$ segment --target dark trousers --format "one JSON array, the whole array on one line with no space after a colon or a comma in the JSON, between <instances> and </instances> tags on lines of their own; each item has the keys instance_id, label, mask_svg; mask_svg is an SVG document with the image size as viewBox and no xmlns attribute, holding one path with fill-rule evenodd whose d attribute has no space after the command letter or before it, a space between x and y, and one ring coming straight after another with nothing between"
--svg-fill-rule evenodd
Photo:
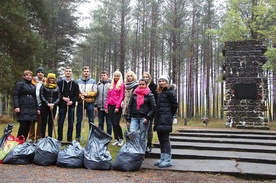
<instances>
[{"instance_id":1,"label":"dark trousers","mask_svg":"<svg viewBox=\"0 0 276 183\"><path fill-rule=\"evenodd\" d=\"M68 112L68 123L67 136L67 140L68 142L72 141L73 127L74 122L74 118L75 114L74 115L75 110L75 106L69 106L68 109L69 111L67 111L67 107L68 106L59 106L59 110L58 127L58 140L61 141L63 140L63 130L64 122L67 113Z\"/></svg>"},{"instance_id":2,"label":"dark trousers","mask_svg":"<svg viewBox=\"0 0 276 183\"><path fill-rule=\"evenodd\" d=\"M20 123L20 124L17 136L19 136L23 135L25 138L26 139L27 139L30 127L31 121L22 121L18 123Z\"/></svg>"},{"instance_id":3,"label":"dark trousers","mask_svg":"<svg viewBox=\"0 0 276 183\"><path fill-rule=\"evenodd\" d=\"M113 128L114 138L115 139L120 140L118 139L123 139L122 129L120 125L120 120L122 112L122 111L121 107L117 113L114 112L116 108L116 106L114 105L109 105L108 108L108 112L110 119L112 123Z\"/></svg>"},{"instance_id":4,"label":"dark trousers","mask_svg":"<svg viewBox=\"0 0 276 183\"><path fill-rule=\"evenodd\" d=\"M52 137L52 133L54 125L53 122L54 119L52 118L55 118L57 107L54 107L54 108L51 113L51 111L50 108L47 106L42 106L41 109L42 124L41 129L42 138L44 138L46 134L46 127L48 124L48 136L51 137ZM53 112L53 117L52 115Z\"/></svg>"},{"instance_id":5,"label":"dark trousers","mask_svg":"<svg viewBox=\"0 0 276 183\"><path fill-rule=\"evenodd\" d=\"M112 123L108 114L103 110L100 109L102 108L98 108L98 116L99 128L103 130L104 130L104 117L106 120L107 130L106 130L109 135L112 135Z\"/></svg>"},{"instance_id":6,"label":"dark trousers","mask_svg":"<svg viewBox=\"0 0 276 183\"><path fill-rule=\"evenodd\" d=\"M147 146L151 146L152 145L153 133L153 128L152 127L153 123L153 119L149 121L150 124L148 129L147 136Z\"/></svg>"},{"instance_id":7,"label":"dark trousers","mask_svg":"<svg viewBox=\"0 0 276 183\"><path fill-rule=\"evenodd\" d=\"M164 153L171 154L171 147L169 135L171 133L167 132L157 132L159 142L160 146L161 153Z\"/></svg>"}]
</instances>

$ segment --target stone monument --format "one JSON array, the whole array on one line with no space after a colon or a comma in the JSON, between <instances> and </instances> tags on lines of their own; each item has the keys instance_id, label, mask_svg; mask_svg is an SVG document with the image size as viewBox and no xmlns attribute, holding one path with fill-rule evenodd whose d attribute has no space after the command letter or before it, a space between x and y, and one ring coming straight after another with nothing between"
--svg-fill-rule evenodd
<instances>
[{"instance_id":1,"label":"stone monument","mask_svg":"<svg viewBox=\"0 0 276 183\"><path fill-rule=\"evenodd\" d=\"M236 41L226 42L223 51L223 56L225 57L225 61L223 65L223 78L225 81L225 96L223 109L226 113L226 126L231 127L253 129L269 129L267 117L266 119L265 112L267 111L266 102L268 94L267 78L264 74L262 67L268 59L263 55L266 50L266 46L261 41L255 40L247 40L245 41Z\"/></svg>"}]
</instances>

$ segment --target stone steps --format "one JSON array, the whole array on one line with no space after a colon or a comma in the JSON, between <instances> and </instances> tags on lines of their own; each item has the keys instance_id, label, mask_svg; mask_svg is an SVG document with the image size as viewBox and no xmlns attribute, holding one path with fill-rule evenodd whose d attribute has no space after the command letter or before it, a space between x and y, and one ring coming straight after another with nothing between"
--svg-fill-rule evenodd
<instances>
[{"instance_id":1,"label":"stone steps","mask_svg":"<svg viewBox=\"0 0 276 183\"><path fill-rule=\"evenodd\" d=\"M180 130L172 134L171 135L171 139L173 166L165 169L171 170L200 172L211 173L222 173L247 178L251 178L255 177L261 179L276 179L276 132L264 130L249 130L231 129L227 130L223 129L222 130L212 129L200 129L188 130ZM148 168L157 169L159 168L152 165L160 158L160 153L159 144L155 143L151 153L147 154L145 163L143 163L142 168Z\"/></svg>"}]
</instances>

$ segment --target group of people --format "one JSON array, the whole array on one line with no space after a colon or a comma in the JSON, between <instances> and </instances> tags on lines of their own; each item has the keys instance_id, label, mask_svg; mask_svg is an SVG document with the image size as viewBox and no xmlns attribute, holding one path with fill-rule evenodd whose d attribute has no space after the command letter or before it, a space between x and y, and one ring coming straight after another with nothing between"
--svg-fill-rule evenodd
<instances>
[{"instance_id":1,"label":"group of people","mask_svg":"<svg viewBox=\"0 0 276 183\"><path fill-rule=\"evenodd\" d=\"M169 135L172 130L173 117L178 107L177 99L175 91L170 85L170 80L168 76L164 75L160 76L156 86L149 72L144 72L141 79L137 80L136 74L132 71L127 72L124 80L121 72L117 70L113 74L112 79L109 79L108 72L105 71L101 72L100 81L96 84L96 80L91 78L88 65L82 68L82 77L75 82L72 78L72 68L66 67L64 71L64 78L57 80L55 73L48 73L47 77L44 77L44 70L41 66L36 69L36 76L34 76L30 70L23 71L23 79L16 83L14 91L14 109L17 115L17 120L20 124L18 132L18 136L23 136L33 141L46 137L46 131L48 131L48 136L53 137L53 131L55 135L54 121L58 108L58 136L56 137L59 141L63 141L63 128L66 115L68 119L67 141L71 143L73 134L75 113L75 107L77 116L75 140L80 141L84 115L85 110L88 118L89 128L91 128L91 123L94 123L94 111L97 111L99 128L103 130L106 122L106 132L111 135L113 128L114 140L111 144L121 146L124 144L122 129L120 123L122 115L125 118L128 131L133 131L140 132L142 142L142 146L146 152L150 152L152 144L153 130L157 132L161 152L160 159L154 166L164 167L171 166L171 148ZM37 121L37 129L34 128Z\"/></svg>"}]
</instances>

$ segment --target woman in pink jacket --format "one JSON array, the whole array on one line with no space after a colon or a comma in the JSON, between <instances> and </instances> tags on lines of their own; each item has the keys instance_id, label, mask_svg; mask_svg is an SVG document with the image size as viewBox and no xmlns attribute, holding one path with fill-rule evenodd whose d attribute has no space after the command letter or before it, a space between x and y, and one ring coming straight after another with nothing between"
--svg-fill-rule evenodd
<instances>
[{"instance_id":1,"label":"woman in pink jacket","mask_svg":"<svg viewBox=\"0 0 276 183\"><path fill-rule=\"evenodd\" d=\"M113 79L111 84L109 88L107 99L105 106L105 110L108 115L109 115L112 122L114 135L114 139L115 139L112 145L116 145L121 146L124 144L123 137L122 129L120 125L120 120L122 112L121 104L124 98L124 95L125 85L123 81L121 72L117 70L113 74Z\"/></svg>"}]
</instances>

